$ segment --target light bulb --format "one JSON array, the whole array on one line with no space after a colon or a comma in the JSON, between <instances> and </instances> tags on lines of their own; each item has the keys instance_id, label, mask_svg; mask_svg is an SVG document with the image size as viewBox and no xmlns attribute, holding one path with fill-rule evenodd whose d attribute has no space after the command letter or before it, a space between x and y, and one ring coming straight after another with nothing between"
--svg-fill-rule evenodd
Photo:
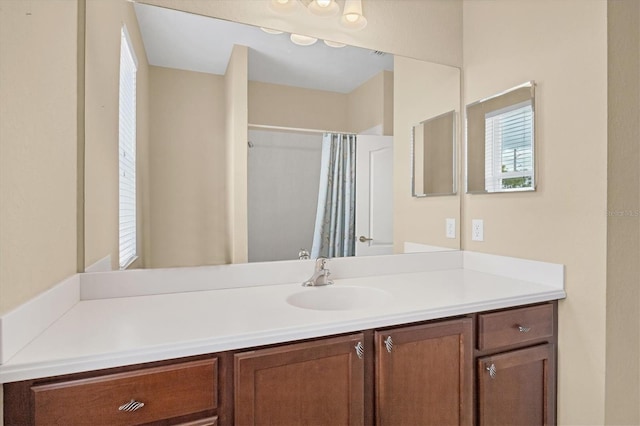
<instances>
[{"instance_id":1,"label":"light bulb","mask_svg":"<svg viewBox=\"0 0 640 426\"><path fill-rule=\"evenodd\" d=\"M301 35L292 33L290 36L290 40L295 44L302 46L307 46L312 45L317 42L317 38Z\"/></svg>"},{"instance_id":2,"label":"light bulb","mask_svg":"<svg viewBox=\"0 0 640 426\"><path fill-rule=\"evenodd\" d=\"M340 8L338 4L333 0L313 0L308 6L309 11L316 15L323 16L332 16L338 14Z\"/></svg>"},{"instance_id":3,"label":"light bulb","mask_svg":"<svg viewBox=\"0 0 640 426\"><path fill-rule=\"evenodd\" d=\"M269 8L275 12L282 13L290 13L297 9L297 0L269 0Z\"/></svg>"},{"instance_id":4,"label":"light bulb","mask_svg":"<svg viewBox=\"0 0 640 426\"><path fill-rule=\"evenodd\" d=\"M278 35L276 34L281 34L284 32L282 31L276 30L268 28L262 27L260 27L261 30L266 33L271 34Z\"/></svg>"},{"instance_id":5,"label":"light bulb","mask_svg":"<svg viewBox=\"0 0 640 426\"><path fill-rule=\"evenodd\" d=\"M348 14L344 15L345 18L348 22L352 22L353 23L357 21L360 16L360 15L352 13L353 14Z\"/></svg>"},{"instance_id":6,"label":"light bulb","mask_svg":"<svg viewBox=\"0 0 640 426\"><path fill-rule=\"evenodd\" d=\"M345 4L341 21L344 26L351 29L360 30L364 28L367 24L367 19L363 16L362 5L362 0L345 0Z\"/></svg>"},{"instance_id":7,"label":"light bulb","mask_svg":"<svg viewBox=\"0 0 640 426\"><path fill-rule=\"evenodd\" d=\"M346 44L332 41L326 40L324 40L324 43L328 46L334 48L342 48L346 46Z\"/></svg>"}]
</instances>

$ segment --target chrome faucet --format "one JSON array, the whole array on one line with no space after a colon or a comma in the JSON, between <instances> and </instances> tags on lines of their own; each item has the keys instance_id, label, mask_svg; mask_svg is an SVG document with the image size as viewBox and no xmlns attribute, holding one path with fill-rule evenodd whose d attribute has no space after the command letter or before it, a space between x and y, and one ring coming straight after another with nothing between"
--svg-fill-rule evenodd
<instances>
[{"instance_id":1,"label":"chrome faucet","mask_svg":"<svg viewBox=\"0 0 640 426\"><path fill-rule=\"evenodd\" d=\"M304 286L322 286L329 285L333 284L333 281L329 279L330 271L326 268L326 264L328 259L324 257L318 257L316 261L314 274L306 281L301 284Z\"/></svg>"}]
</instances>

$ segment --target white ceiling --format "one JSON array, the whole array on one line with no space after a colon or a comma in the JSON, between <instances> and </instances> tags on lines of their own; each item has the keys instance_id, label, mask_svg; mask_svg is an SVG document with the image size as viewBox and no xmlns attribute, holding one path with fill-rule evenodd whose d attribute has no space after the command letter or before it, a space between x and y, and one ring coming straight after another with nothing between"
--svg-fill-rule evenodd
<instances>
[{"instance_id":1,"label":"white ceiling","mask_svg":"<svg viewBox=\"0 0 640 426\"><path fill-rule=\"evenodd\" d=\"M233 44L249 46L249 80L344 93L348 93L382 70L393 71L393 56L350 46L338 49L329 47L320 40L312 46L299 46L290 42L288 34L271 35L253 26L137 3L134 5L147 55L147 59L150 65L224 75Z\"/></svg>"}]
</instances>

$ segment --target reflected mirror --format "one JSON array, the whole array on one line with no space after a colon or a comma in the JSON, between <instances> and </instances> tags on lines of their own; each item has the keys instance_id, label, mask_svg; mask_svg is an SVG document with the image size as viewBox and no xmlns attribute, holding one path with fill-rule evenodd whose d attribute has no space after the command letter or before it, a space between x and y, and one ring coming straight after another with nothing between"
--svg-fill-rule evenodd
<instances>
[{"instance_id":1,"label":"reflected mirror","mask_svg":"<svg viewBox=\"0 0 640 426\"><path fill-rule=\"evenodd\" d=\"M459 108L460 69L350 46L332 47L320 40L310 46L293 45L288 34L269 34L256 27L129 1L88 0L86 37L85 262L88 271L118 269L118 92L119 55L123 22L137 67L136 134L136 255L130 268L149 268L210 265L256 261L298 259L300 252L312 252L318 209L322 156L326 135L354 136L357 156L364 153L374 166L354 168L369 173L355 181L372 183L368 189L357 188L356 213L354 248L355 255L459 248L459 239L444 240L444 217L459 218L459 200L429 209L433 221L421 210L409 206L409 128L423 117Z\"/></svg>"},{"instance_id":2,"label":"reflected mirror","mask_svg":"<svg viewBox=\"0 0 640 426\"><path fill-rule=\"evenodd\" d=\"M455 178L456 167L455 144L455 133L456 128L455 111L450 111L441 115L423 121L412 127L412 196L417 197L422 197L438 195L454 195L456 191Z\"/></svg>"},{"instance_id":3,"label":"reflected mirror","mask_svg":"<svg viewBox=\"0 0 640 426\"><path fill-rule=\"evenodd\" d=\"M535 83L530 81L495 96L467 105L466 109L467 131L467 193L493 193L535 190L535 139L534 135L535 105Z\"/></svg>"}]
</instances>

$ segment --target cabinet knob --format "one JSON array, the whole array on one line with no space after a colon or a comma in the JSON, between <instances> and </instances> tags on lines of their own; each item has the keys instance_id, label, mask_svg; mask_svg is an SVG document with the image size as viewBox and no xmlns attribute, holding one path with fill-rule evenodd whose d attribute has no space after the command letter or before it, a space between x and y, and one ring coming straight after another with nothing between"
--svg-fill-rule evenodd
<instances>
[{"instance_id":1,"label":"cabinet knob","mask_svg":"<svg viewBox=\"0 0 640 426\"><path fill-rule=\"evenodd\" d=\"M489 373L490 377L493 379L495 379L497 375L497 370L495 364L492 363L492 364L486 367L486 369Z\"/></svg>"},{"instance_id":2,"label":"cabinet knob","mask_svg":"<svg viewBox=\"0 0 640 426\"><path fill-rule=\"evenodd\" d=\"M393 341L391 336L388 336L384 341L385 346L388 353L392 353L391 352L393 348Z\"/></svg>"},{"instance_id":3,"label":"cabinet knob","mask_svg":"<svg viewBox=\"0 0 640 426\"><path fill-rule=\"evenodd\" d=\"M118 408L119 411L128 412L133 412L138 410L144 406L145 404L142 402L136 401L132 399L131 401L126 403L122 405Z\"/></svg>"},{"instance_id":4,"label":"cabinet knob","mask_svg":"<svg viewBox=\"0 0 640 426\"><path fill-rule=\"evenodd\" d=\"M358 240L363 243L370 241L371 241L374 239L363 236L360 236Z\"/></svg>"},{"instance_id":5,"label":"cabinet knob","mask_svg":"<svg viewBox=\"0 0 640 426\"><path fill-rule=\"evenodd\" d=\"M517 325L518 331L522 333L528 333L531 329L531 327L521 326L523 325Z\"/></svg>"},{"instance_id":6,"label":"cabinet knob","mask_svg":"<svg viewBox=\"0 0 640 426\"><path fill-rule=\"evenodd\" d=\"M361 341L359 341L355 346L355 350L357 355L359 359L362 359L364 355L364 347Z\"/></svg>"}]
</instances>

